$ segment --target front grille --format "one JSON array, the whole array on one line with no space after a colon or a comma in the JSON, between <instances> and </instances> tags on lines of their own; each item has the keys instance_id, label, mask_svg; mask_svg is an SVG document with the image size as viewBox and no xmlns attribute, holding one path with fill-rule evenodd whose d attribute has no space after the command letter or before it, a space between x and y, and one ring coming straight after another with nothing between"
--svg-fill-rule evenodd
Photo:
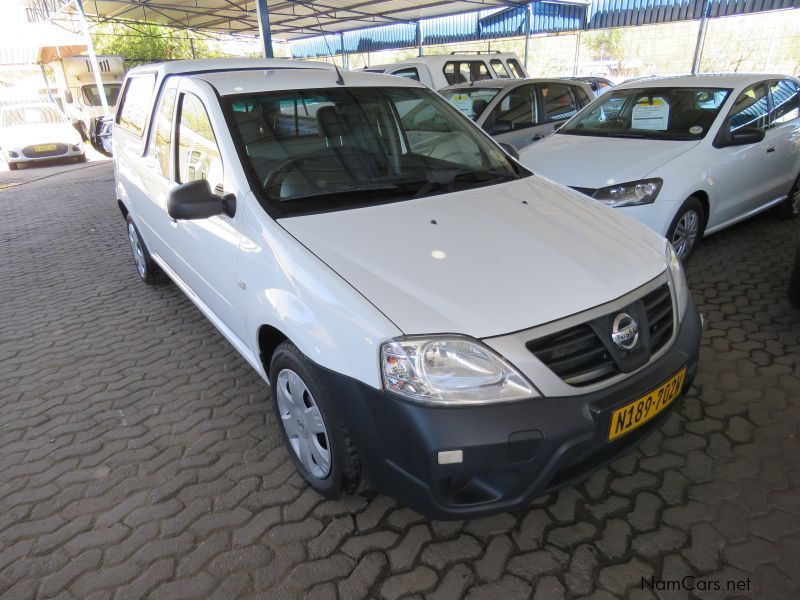
<instances>
[{"instance_id":1,"label":"front grille","mask_svg":"<svg viewBox=\"0 0 800 600\"><path fill-rule=\"evenodd\" d=\"M42 144L42 146L55 146L55 149L45 150L35 150L36 146L27 146L22 151L26 158L40 158L60 156L66 154L68 150L68 145L61 143L56 144Z\"/></svg>"},{"instance_id":2,"label":"front grille","mask_svg":"<svg viewBox=\"0 0 800 600\"><path fill-rule=\"evenodd\" d=\"M651 353L654 354L664 347L672 336L673 328L673 307L671 293L668 285L664 284L642 298L647 316L650 336Z\"/></svg>"},{"instance_id":3,"label":"front grille","mask_svg":"<svg viewBox=\"0 0 800 600\"><path fill-rule=\"evenodd\" d=\"M587 322L527 342L526 347L547 367L568 384L579 387L597 383L623 372L628 372L628 368L623 364L621 368L617 361L624 363L626 359L620 357L619 351L615 349L617 357L608 350L595 331L603 331L608 327L607 320L608 316L623 311L625 306L591 322L592 326ZM648 355L652 356L665 347L672 337L674 322L672 298L669 286L665 283L642 297L634 305L641 302L648 323L640 323L640 327L647 326L649 331L650 345Z\"/></svg>"},{"instance_id":4,"label":"front grille","mask_svg":"<svg viewBox=\"0 0 800 600\"><path fill-rule=\"evenodd\" d=\"M587 324L582 324L529 342L525 345L534 355L564 381L572 385L583 386L603 380L619 372L615 362L595 333Z\"/></svg>"}]
</instances>

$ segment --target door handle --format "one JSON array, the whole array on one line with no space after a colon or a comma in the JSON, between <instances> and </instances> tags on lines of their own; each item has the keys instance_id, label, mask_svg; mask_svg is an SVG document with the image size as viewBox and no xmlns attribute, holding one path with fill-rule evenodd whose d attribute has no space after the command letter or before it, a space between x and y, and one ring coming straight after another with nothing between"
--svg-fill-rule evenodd
<instances>
[{"instance_id":1,"label":"door handle","mask_svg":"<svg viewBox=\"0 0 800 600\"><path fill-rule=\"evenodd\" d=\"M773 152L776 150L775 146L770 146L772 147L767 148L766 152L768 153L772 153Z\"/></svg>"}]
</instances>

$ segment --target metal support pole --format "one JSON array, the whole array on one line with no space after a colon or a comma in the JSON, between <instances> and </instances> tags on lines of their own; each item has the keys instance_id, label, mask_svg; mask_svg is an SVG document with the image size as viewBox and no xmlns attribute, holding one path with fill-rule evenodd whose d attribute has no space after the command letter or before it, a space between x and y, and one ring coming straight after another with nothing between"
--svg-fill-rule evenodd
<instances>
[{"instance_id":1,"label":"metal support pole","mask_svg":"<svg viewBox=\"0 0 800 600\"><path fill-rule=\"evenodd\" d=\"M271 35L269 12L266 0L256 0L256 5L260 36L263 47L263 53L265 58L274 58Z\"/></svg>"},{"instance_id":2,"label":"metal support pole","mask_svg":"<svg viewBox=\"0 0 800 600\"><path fill-rule=\"evenodd\" d=\"M344 70L349 70L348 59L347 55L345 51L344 36L343 32L339 32L340 43L340 47L342 59L342 66Z\"/></svg>"},{"instance_id":3,"label":"metal support pole","mask_svg":"<svg viewBox=\"0 0 800 600\"><path fill-rule=\"evenodd\" d=\"M40 63L39 64L42 76L44 80L46 90L48 97L51 102L56 103L55 99L54 99L46 73L44 65Z\"/></svg>"},{"instance_id":4,"label":"metal support pole","mask_svg":"<svg viewBox=\"0 0 800 600\"><path fill-rule=\"evenodd\" d=\"M712 4L712 0L707 0L704 12L701 18L691 71L692 74L696 74L699 68L707 25L707 21L710 15Z\"/></svg>"},{"instance_id":5,"label":"metal support pole","mask_svg":"<svg viewBox=\"0 0 800 600\"><path fill-rule=\"evenodd\" d=\"M78 18L84 35L86 39L87 49L94 78L104 115L109 115L110 113L106 95L101 76L101 72L99 66L83 8L82 0L75 0L78 14Z\"/></svg>"},{"instance_id":6,"label":"metal support pole","mask_svg":"<svg viewBox=\"0 0 800 600\"><path fill-rule=\"evenodd\" d=\"M579 67L580 48L581 42L581 30L578 30L576 37L576 44L574 62L573 72L573 76L577 76Z\"/></svg>"},{"instance_id":7,"label":"metal support pole","mask_svg":"<svg viewBox=\"0 0 800 600\"><path fill-rule=\"evenodd\" d=\"M529 44L531 28L532 16L532 11L533 3L531 2L527 5L527 9L525 15L525 31L524 54L524 67L527 72L528 67L529 53Z\"/></svg>"},{"instance_id":8,"label":"metal support pole","mask_svg":"<svg viewBox=\"0 0 800 600\"><path fill-rule=\"evenodd\" d=\"M421 28L421 22L417 20L416 25L416 39L418 47L418 56L424 56L423 44L423 40Z\"/></svg>"},{"instance_id":9,"label":"metal support pole","mask_svg":"<svg viewBox=\"0 0 800 600\"><path fill-rule=\"evenodd\" d=\"M190 47L192 59L196 59L196 53L194 41L193 32L192 30L187 30L187 35L188 33L190 43Z\"/></svg>"}]
</instances>

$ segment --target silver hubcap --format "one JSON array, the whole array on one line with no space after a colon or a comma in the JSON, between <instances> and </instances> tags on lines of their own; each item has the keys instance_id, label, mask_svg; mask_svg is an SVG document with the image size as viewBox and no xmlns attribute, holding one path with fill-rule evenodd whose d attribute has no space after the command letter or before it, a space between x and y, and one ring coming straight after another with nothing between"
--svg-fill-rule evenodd
<instances>
[{"instance_id":1,"label":"silver hubcap","mask_svg":"<svg viewBox=\"0 0 800 600\"><path fill-rule=\"evenodd\" d=\"M132 253L137 269L141 277L145 277L146 265L143 249L141 243L133 225L134 224L128 224L128 235Z\"/></svg>"},{"instance_id":2,"label":"silver hubcap","mask_svg":"<svg viewBox=\"0 0 800 600\"><path fill-rule=\"evenodd\" d=\"M682 214L675 228L671 241L677 255L682 259L686 257L691 251L696 241L699 231L699 215L693 210L689 210Z\"/></svg>"},{"instance_id":3,"label":"silver hubcap","mask_svg":"<svg viewBox=\"0 0 800 600\"><path fill-rule=\"evenodd\" d=\"M329 437L320 411L312 395L299 375L290 369L282 369L277 376L276 397L281 420L293 451L307 471L315 478L323 479L329 475L331 464L331 457Z\"/></svg>"}]
</instances>

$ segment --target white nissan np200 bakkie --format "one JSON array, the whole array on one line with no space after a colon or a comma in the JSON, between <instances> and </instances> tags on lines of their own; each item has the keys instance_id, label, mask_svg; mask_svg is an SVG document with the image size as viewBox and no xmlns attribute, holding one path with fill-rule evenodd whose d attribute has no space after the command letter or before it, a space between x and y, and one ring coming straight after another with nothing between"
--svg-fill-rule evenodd
<instances>
[{"instance_id":1,"label":"white nissan np200 bakkie","mask_svg":"<svg viewBox=\"0 0 800 600\"><path fill-rule=\"evenodd\" d=\"M520 507L547 491L580 480L634 446L661 423L692 382L698 365L700 318L671 245L643 225L577 193L533 175L436 93L409 79L358 72L339 73L326 65L287 61L184 61L133 68L125 80L113 133L116 190L139 275L147 284L172 279L271 386L277 418L295 467L314 489L326 496L355 491L363 480L422 513L442 518L472 517Z\"/></svg>"}]
</instances>

